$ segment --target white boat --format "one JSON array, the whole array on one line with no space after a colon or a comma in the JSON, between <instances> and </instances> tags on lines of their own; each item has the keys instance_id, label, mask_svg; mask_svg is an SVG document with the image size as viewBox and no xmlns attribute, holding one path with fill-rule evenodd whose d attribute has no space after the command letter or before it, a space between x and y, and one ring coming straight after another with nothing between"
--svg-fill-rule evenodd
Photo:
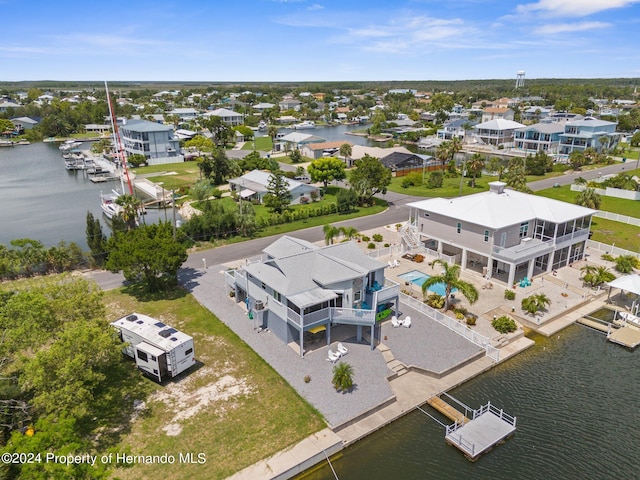
<instances>
[{"instance_id":1,"label":"white boat","mask_svg":"<svg viewBox=\"0 0 640 480\"><path fill-rule=\"evenodd\" d=\"M624 319L626 323L634 325L638 327L640 327L640 317L634 315L630 313L621 311L617 313L623 319Z\"/></svg>"},{"instance_id":2,"label":"white boat","mask_svg":"<svg viewBox=\"0 0 640 480\"><path fill-rule=\"evenodd\" d=\"M101 191L101 207L105 216L109 219L111 219L115 216L119 215L122 211L122 207L115 202L121 194L114 189L111 194L104 195Z\"/></svg>"},{"instance_id":3,"label":"white boat","mask_svg":"<svg viewBox=\"0 0 640 480\"><path fill-rule=\"evenodd\" d=\"M67 140L58 147L62 151L69 151L74 150L80 147L82 144L81 142L72 140Z\"/></svg>"},{"instance_id":4,"label":"white boat","mask_svg":"<svg viewBox=\"0 0 640 480\"><path fill-rule=\"evenodd\" d=\"M304 121L302 122L294 125L294 129L298 130L302 129L306 129L315 128L315 122L313 121Z\"/></svg>"},{"instance_id":5,"label":"white boat","mask_svg":"<svg viewBox=\"0 0 640 480\"><path fill-rule=\"evenodd\" d=\"M258 125L258 129L259 131L263 131L266 130L267 126L267 123L265 121L261 120Z\"/></svg>"}]
</instances>

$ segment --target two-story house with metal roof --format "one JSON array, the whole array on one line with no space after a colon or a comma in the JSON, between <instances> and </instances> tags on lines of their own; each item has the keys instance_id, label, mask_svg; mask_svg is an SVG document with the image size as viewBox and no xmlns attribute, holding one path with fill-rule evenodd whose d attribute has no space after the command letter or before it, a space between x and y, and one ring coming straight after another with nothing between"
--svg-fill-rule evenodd
<instances>
[{"instance_id":1,"label":"two-story house with metal roof","mask_svg":"<svg viewBox=\"0 0 640 480\"><path fill-rule=\"evenodd\" d=\"M453 199L435 198L410 203L410 228L408 233L429 247L454 258L465 269L469 268L483 274L487 278L495 278L509 285L525 277L531 278L539 274L546 273L583 259L592 217L595 210L556 200L511 190L502 182L491 182L489 191Z\"/></svg>"},{"instance_id":2,"label":"two-story house with metal roof","mask_svg":"<svg viewBox=\"0 0 640 480\"><path fill-rule=\"evenodd\" d=\"M370 330L370 344L374 347L377 322L396 310L399 300L399 285L385 278L384 270L387 265L366 255L353 241L320 247L306 241L287 236L283 236L263 250L261 261L251 262L236 271L225 273L227 286L234 294L236 302L246 302L249 313L260 328L267 328L285 343L299 347L300 356L304 356L306 332L326 332L327 345L331 343L331 325L347 324L356 326L358 342L363 339L363 327Z\"/></svg>"}]
</instances>

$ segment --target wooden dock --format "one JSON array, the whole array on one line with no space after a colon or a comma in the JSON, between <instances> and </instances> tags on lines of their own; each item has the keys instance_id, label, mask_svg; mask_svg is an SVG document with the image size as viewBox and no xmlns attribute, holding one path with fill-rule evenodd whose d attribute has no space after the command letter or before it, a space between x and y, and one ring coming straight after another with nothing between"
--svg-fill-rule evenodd
<instances>
[{"instance_id":1,"label":"wooden dock","mask_svg":"<svg viewBox=\"0 0 640 480\"><path fill-rule=\"evenodd\" d=\"M454 422L463 424L468 422L469 420L466 416L448 403L443 400L440 396L433 396L427 400L427 403L433 408Z\"/></svg>"}]
</instances>

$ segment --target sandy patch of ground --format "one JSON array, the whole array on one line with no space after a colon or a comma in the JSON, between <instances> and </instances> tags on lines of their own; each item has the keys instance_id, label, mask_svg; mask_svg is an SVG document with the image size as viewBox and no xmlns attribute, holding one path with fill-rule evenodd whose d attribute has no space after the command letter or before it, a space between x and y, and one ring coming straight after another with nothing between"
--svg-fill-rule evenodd
<instances>
[{"instance_id":1,"label":"sandy patch of ground","mask_svg":"<svg viewBox=\"0 0 640 480\"><path fill-rule=\"evenodd\" d=\"M214 383L203 386L193 390L193 384L197 379L214 374L214 369L210 367L204 367L181 381L167 385L163 390L158 392L151 397L148 401L159 401L165 404L173 414L173 418L161 429L169 436L178 436L182 430L182 422L196 415L206 408L212 408L217 412L223 413L227 408L233 408L235 398L251 394L253 389L244 378L238 379L227 373ZM216 367L215 372L220 373L220 369Z\"/></svg>"}]
</instances>

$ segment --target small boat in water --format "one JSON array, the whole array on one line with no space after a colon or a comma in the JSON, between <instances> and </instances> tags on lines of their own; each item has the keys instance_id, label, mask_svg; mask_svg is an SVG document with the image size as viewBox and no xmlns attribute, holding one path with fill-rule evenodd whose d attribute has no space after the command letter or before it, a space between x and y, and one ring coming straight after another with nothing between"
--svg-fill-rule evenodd
<instances>
[{"instance_id":1,"label":"small boat in water","mask_svg":"<svg viewBox=\"0 0 640 480\"><path fill-rule=\"evenodd\" d=\"M116 203L116 201L120 195L120 193L113 189L111 194L104 195L101 191L101 207L104 214L108 219L112 219L115 216L119 215L122 211L122 207Z\"/></svg>"},{"instance_id":2,"label":"small boat in water","mask_svg":"<svg viewBox=\"0 0 640 480\"><path fill-rule=\"evenodd\" d=\"M261 120L258 125L258 129L259 131L263 131L266 130L267 126L267 123L265 121Z\"/></svg>"},{"instance_id":3,"label":"small boat in water","mask_svg":"<svg viewBox=\"0 0 640 480\"><path fill-rule=\"evenodd\" d=\"M67 140L59 146L59 149L64 152L66 152L78 149L82 144L81 142L73 140Z\"/></svg>"},{"instance_id":4,"label":"small boat in water","mask_svg":"<svg viewBox=\"0 0 640 480\"><path fill-rule=\"evenodd\" d=\"M315 128L315 122L313 121L304 121L302 122L294 125L294 129L298 130L302 129L306 129Z\"/></svg>"}]
</instances>

